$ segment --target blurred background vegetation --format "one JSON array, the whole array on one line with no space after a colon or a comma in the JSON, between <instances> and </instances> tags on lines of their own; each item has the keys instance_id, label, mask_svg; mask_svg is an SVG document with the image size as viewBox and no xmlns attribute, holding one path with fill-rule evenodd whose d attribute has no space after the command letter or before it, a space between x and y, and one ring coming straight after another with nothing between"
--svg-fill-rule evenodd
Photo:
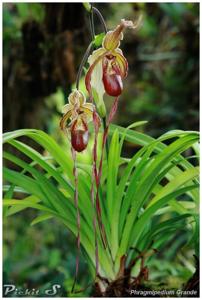
<instances>
[{"instance_id":1,"label":"blurred background vegetation","mask_svg":"<svg viewBox=\"0 0 202 300\"><path fill-rule=\"evenodd\" d=\"M118 111L114 122L125 127L134 121L147 120L148 124L138 129L155 137L171 129L198 130L199 116L198 112L199 100L199 3L96 3L95 5L102 13L109 29L113 29L122 18L134 20L138 14L143 14L143 25L137 33L126 31L121 47L129 63L129 74L124 83L124 91L120 99ZM35 128L45 130L64 146L64 139L58 126L62 107L67 101L67 95L75 85L76 73L83 55L90 41L90 36L88 15L81 3L3 3L3 127L5 132L22 128ZM55 221L50 221L32 227L28 226L36 214L31 209L4 220L4 283L12 283L19 287L28 288L38 288L42 291L52 284L61 284L62 288L57 296L66 296L72 285L75 265L75 241L65 229ZM151 280L158 280L169 286L175 282L176 287L186 282L194 271L193 251L188 247L183 247L187 239L188 232L180 232L177 239L174 239L172 249L167 245L158 258L150 262L151 271ZM82 288L91 281L83 258L80 269L80 284ZM125 152L128 156L134 152L134 146L127 143ZM95 28L97 34L103 31L95 16ZM77 296L87 295L89 291L85 291ZM177 256L177 249L182 249ZM84 86L82 78L81 86ZM111 104L109 99L107 106Z\"/></svg>"}]
</instances>

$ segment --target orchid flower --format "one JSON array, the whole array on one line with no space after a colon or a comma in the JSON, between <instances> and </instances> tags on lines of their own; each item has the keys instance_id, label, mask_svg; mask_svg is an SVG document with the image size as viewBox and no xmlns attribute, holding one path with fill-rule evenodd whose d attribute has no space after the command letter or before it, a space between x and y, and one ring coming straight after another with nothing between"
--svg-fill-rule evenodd
<instances>
[{"instance_id":1,"label":"orchid flower","mask_svg":"<svg viewBox=\"0 0 202 300\"><path fill-rule=\"evenodd\" d=\"M81 91L77 90L75 90L69 95L68 99L69 103L64 106L62 111L64 114L60 122L60 126L63 131L67 129L69 129L71 133L71 143L73 148L78 152L80 152L84 150L87 146L89 138L88 125L89 122L92 121L93 117L94 105L90 103L86 103L86 99L84 95ZM68 125L67 124L68 121L70 121Z\"/></svg>"},{"instance_id":2,"label":"orchid flower","mask_svg":"<svg viewBox=\"0 0 202 300\"><path fill-rule=\"evenodd\" d=\"M123 85L122 80L127 76L128 68L128 64L126 59L123 54L121 49L119 48L120 42L123 38L123 31L126 27L135 29L139 25L139 21L135 24L131 21L129 21L122 19L120 24L112 31L107 32L104 38L102 43L102 47L94 51L88 60L90 66L85 78L86 87L90 95L94 97L95 93L100 102L102 100L105 92L111 96L117 97L121 94L123 89Z\"/></svg>"}]
</instances>

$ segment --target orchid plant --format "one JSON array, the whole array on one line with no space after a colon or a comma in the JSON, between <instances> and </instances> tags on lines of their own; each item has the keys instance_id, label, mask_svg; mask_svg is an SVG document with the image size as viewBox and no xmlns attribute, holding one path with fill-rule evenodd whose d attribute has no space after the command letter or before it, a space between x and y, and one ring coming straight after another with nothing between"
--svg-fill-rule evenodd
<instances>
[{"instance_id":1,"label":"orchid plant","mask_svg":"<svg viewBox=\"0 0 202 300\"><path fill-rule=\"evenodd\" d=\"M123 18L120 24L112 31L108 31L103 39L102 46L94 51L88 58L89 67L85 79L86 88L89 94L90 103L86 103L86 100L82 92L78 89L74 90L69 96L69 104L64 105L63 112L64 114L61 120L60 125L61 129L66 132L70 131L72 150L72 157L74 161L75 191L75 204L77 211L77 221L78 231L77 238L78 252L80 247L80 217L78 205L78 181L76 169L76 152L80 152L86 149L88 142L88 122L93 121L95 129L93 155L94 160L92 169L93 171L92 177L91 194L92 205L94 208L94 200L96 200L96 205L97 219L104 248L107 248L108 244L106 233L102 220L102 215L99 196L99 187L101 178L104 149L106 143L109 125L117 109L118 99L122 92L123 88L122 80L127 76L128 68L128 63L120 48L120 42L123 38L123 31L127 28L137 28L138 24L134 25L132 21L127 21ZM101 117L105 117L105 109L101 111L101 116L99 116L99 109L96 111L96 103L93 94L98 95L98 103L102 103L103 108L103 97L105 93L115 98L115 99L106 124L103 136L102 151L99 167L97 169L97 138L100 126L100 121ZM99 276L99 262L97 242L96 223L96 219L93 220L96 244L96 276ZM76 281L79 261L77 256L75 283ZM96 193L94 193L94 180L96 184ZM67 120L70 120L69 124L67 126ZM106 26L104 28L106 32Z\"/></svg>"},{"instance_id":2,"label":"orchid plant","mask_svg":"<svg viewBox=\"0 0 202 300\"><path fill-rule=\"evenodd\" d=\"M131 288L138 288L143 286L148 282L149 274L148 261L157 255L165 241L173 237L178 229L186 228L188 233L187 243L194 246L197 255L198 243L198 168L188 160L198 159L198 133L193 131L171 131L155 139L132 129L146 122L136 122L127 128L120 127L111 123L116 112L119 98L123 90L123 80L128 74L128 63L120 48L120 43L123 38L123 31L128 28L136 30L140 24L140 19L135 23L123 19L114 30L108 32L101 13L91 5L89 9L92 30L94 25L92 15L96 14L102 22L105 34L101 45L91 53L95 39L91 42L85 54L78 72L76 87L69 95L68 102L63 108L63 116L60 122L60 127L70 141L71 151L71 156L47 134L39 130L31 129L18 130L4 134L4 143L8 144L30 158L32 162L28 163L5 150L4 158L21 167L23 171L19 172L4 167L4 177L8 184L4 186L5 194L4 198L5 215L9 216L30 206L42 212L31 224L35 224L54 217L64 224L77 238L77 252L75 278L73 284L72 292L75 292L79 270L80 247L84 251L86 259L92 274L94 290L93 295L106 296L127 296ZM90 135L93 139L92 162L88 165L77 162L77 153L85 151L88 145ZM22 136L27 136L39 144L49 153L51 157L47 157L17 139ZM124 140L141 146L131 159L122 156ZM88 63L88 68L85 77L85 83L89 98L89 102L79 88L79 83L83 68ZM115 97L110 111L107 116L104 100L104 94ZM101 154L98 155L98 135L102 136ZM182 155L188 149L195 153L188 158ZM20 200L15 199L15 194L19 191L25 196ZM186 200L181 200L182 195L186 195ZM35 167L39 165L43 173ZM93 126L93 133L90 127L90 122ZM167 214L171 217L166 218Z\"/></svg>"}]
</instances>

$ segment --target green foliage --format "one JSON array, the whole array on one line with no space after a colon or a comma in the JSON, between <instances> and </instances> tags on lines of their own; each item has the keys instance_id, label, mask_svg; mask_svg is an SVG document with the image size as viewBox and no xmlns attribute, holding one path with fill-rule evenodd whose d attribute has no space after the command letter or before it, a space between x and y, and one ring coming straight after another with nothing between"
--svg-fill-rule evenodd
<instances>
[{"instance_id":1,"label":"green foliage","mask_svg":"<svg viewBox=\"0 0 202 300\"><path fill-rule=\"evenodd\" d=\"M42 22L44 18L45 14L44 8L42 4L38 3L13 3L9 4L4 2L3 7L3 21L4 33L3 37L6 44L4 47L7 47L7 43L9 43L13 41L11 40L19 39L21 36L21 28L24 22L25 22L31 19L40 22Z\"/></svg>"},{"instance_id":2,"label":"green foliage","mask_svg":"<svg viewBox=\"0 0 202 300\"><path fill-rule=\"evenodd\" d=\"M100 198L103 209L102 216L111 251L104 249L98 228L97 230L99 253L100 274L111 280L115 279L120 266L120 259L123 255L128 253L131 247L139 247L145 250L150 246L150 242L154 241L154 246L161 248L165 243L164 236L168 234L166 240L171 239L177 230L186 229L190 243L195 242L192 237L197 235L194 228L199 226L196 220L198 212L198 167L189 162L182 154L198 142L198 133L193 131L171 131L157 139L152 138L131 129L112 125L110 129L112 136L110 144L108 160L104 162L107 169L103 174L100 189ZM21 168L21 173L4 167L4 178L7 183L4 204L8 208L5 214L8 216L30 207L40 211L39 216L32 220L32 225L55 218L65 226L76 236L77 232L76 221L76 212L73 201L74 187L74 180L72 172L73 163L71 158L50 136L39 130L27 129L4 133L4 143L9 144L20 152L20 156L13 155L11 151L4 151L4 158ZM81 215L81 243L89 266L93 274L95 270L95 257L93 223L93 211L90 198L91 177L89 172L91 165L79 163L78 167L79 173L79 207ZM123 140L140 145L140 149L130 160L122 157ZM48 158L18 139L22 136L26 136L44 148ZM24 195L23 199L18 200L16 196L19 188ZM171 217L167 220L161 221L166 214L163 209L169 211ZM59 259L57 253L53 253L53 264ZM29 162L19 157L23 156L29 158ZM134 128L142 123L133 124L130 128ZM121 169L123 169L123 176L119 177ZM187 201L193 205L186 205ZM132 260L132 253L128 258Z\"/></svg>"},{"instance_id":3,"label":"green foliage","mask_svg":"<svg viewBox=\"0 0 202 300\"><path fill-rule=\"evenodd\" d=\"M94 41L95 48L96 47L100 47L102 44L103 39L105 35L105 33L101 33L97 35L96 34Z\"/></svg>"},{"instance_id":4,"label":"green foliage","mask_svg":"<svg viewBox=\"0 0 202 300\"><path fill-rule=\"evenodd\" d=\"M4 218L4 227L6 234L4 236L4 246L3 250L4 256L4 283L11 283L13 277L17 288L23 288L28 281L29 283L28 288L34 287L40 290L39 297L44 297L46 289L51 289L53 284L58 284L62 287L58 290L57 297L65 297L70 296L67 292L73 283L73 279L75 267L75 259L74 252L76 249L75 244L75 240L71 234L67 232L65 227L54 219L53 219L48 222L42 222L36 226L29 226L30 221L38 212L28 208L24 212L17 214L12 218ZM81 261L80 266L80 274L85 273L85 277L79 276L79 283L75 288L80 289L89 283L89 273L85 262ZM82 292L79 296L83 296L88 295L86 291L84 295Z\"/></svg>"},{"instance_id":5,"label":"green foliage","mask_svg":"<svg viewBox=\"0 0 202 300\"><path fill-rule=\"evenodd\" d=\"M19 14L19 18L20 18L22 22L29 20L31 18L36 20L40 22L44 19L44 11L42 5L39 3L32 3L32 5L29 4L31 3L16 3L17 13Z\"/></svg>"}]
</instances>

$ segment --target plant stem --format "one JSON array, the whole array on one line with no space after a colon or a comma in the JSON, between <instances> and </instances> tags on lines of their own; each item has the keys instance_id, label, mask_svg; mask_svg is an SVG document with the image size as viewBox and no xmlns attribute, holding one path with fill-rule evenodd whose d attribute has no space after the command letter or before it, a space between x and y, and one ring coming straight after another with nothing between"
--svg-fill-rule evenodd
<instances>
[{"instance_id":1,"label":"plant stem","mask_svg":"<svg viewBox=\"0 0 202 300\"><path fill-rule=\"evenodd\" d=\"M92 39L93 41L95 37L95 36L94 21L92 9L93 9L91 4L91 10L89 16L90 24L90 28Z\"/></svg>"},{"instance_id":2,"label":"plant stem","mask_svg":"<svg viewBox=\"0 0 202 300\"><path fill-rule=\"evenodd\" d=\"M106 156L108 160L109 147L108 140L106 140ZM104 132L107 130L106 117L104 117L103 120L103 124Z\"/></svg>"},{"instance_id":3,"label":"plant stem","mask_svg":"<svg viewBox=\"0 0 202 300\"><path fill-rule=\"evenodd\" d=\"M107 32L107 27L104 19L102 15L99 10L91 5L93 13L94 11L101 22L105 33L106 35ZM92 18L93 20L93 17Z\"/></svg>"},{"instance_id":4,"label":"plant stem","mask_svg":"<svg viewBox=\"0 0 202 300\"><path fill-rule=\"evenodd\" d=\"M84 66L91 50L93 46L93 41L95 37L95 30L94 25L93 12L95 12L101 22L102 23L105 34L107 33L107 29L106 24L102 15L98 9L92 6L92 3L91 5L91 11L89 16L90 20L90 29L92 37L92 41L89 45L83 57L80 65L79 68L77 75L76 81L76 85L77 91L79 88L79 83L80 79L83 69ZM105 125L103 126L106 126L106 121L105 119Z\"/></svg>"},{"instance_id":5,"label":"plant stem","mask_svg":"<svg viewBox=\"0 0 202 300\"><path fill-rule=\"evenodd\" d=\"M77 281L78 274L79 268L79 264L80 246L80 214L78 202L78 172L76 164L76 152L72 147L71 149L73 161L74 162L73 169L73 173L75 182L74 201L74 203L77 215L77 231L78 229L77 236L77 249L76 264L75 275L73 284L72 289L72 293L74 292L74 288Z\"/></svg>"},{"instance_id":6,"label":"plant stem","mask_svg":"<svg viewBox=\"0 0 202 300\"><path fill-rule=\"evenodd\" d=\"M107 246L109 249L109 247L104 226L102 222L102 213L100 205L99 194L99 190L100 178L98 181L97 174L97 169L96 165L97 157L97 137L99 128L97 128L96 121L94 120L95 133L94 152L94 167L95 167L94 171L94 175L96 183L96 189L97 187L96 194L96 203L95 203L97 214L99 230L100 230L100 235L103 245L106 250ZM93 41L95 37L95 31L93 17L93 13L94 9L91 3L90 20L91 35L93 36ZM104 31L107 30L106 27L105 22L103 23L103 20L104 20L101 14L99 12L99 18L101 15L102 19L102 23L103 25L104 23ZM106 120L103 118L102 117L103 125L106 126ZM97 265L98 263L98 253L97 251L96 257ZM96 271L96 277L98 274L97 269ZM102 155L100 156L103 156L103 150L105 149L102 149ZM105 133L105 129L104 131L103 135ZM96 249L98 252L98 247ZM107 157L107 152L106 155Z\"/></svg>"},{"instance_id":7,"label":"plant stem","mask_svg":"<svg viewBox=\"0 0 202 300\"><path fill-rule=\"evenodd\" d=\"M86 62L90 52L93 45L93 42L91 42L88 47L83 57L80 65L79 68L77 75L76 82L76 89L79 90L79 85L80 79L83 69L84 66Z\"/></svg>"},{"instance_id":8,"label":"plant stem","mask_svg":"<svg viewBox=\"0 0 202 300\"><path fill-rule=\"evenodd\" d=\"M97 13L96 14L100 21L103 27L105 34L107 33L107 27L104 19L102 15L98 9L96 8L91 4L90 18L90 22L91 34L93 37L94 40L95 36L95 30L94 26L93 13ZM106 141L106 157L108 160L109 147L108 138ZM106 121L106 117L102 118L103 126L105 132L107 126Z\"/></svg>"}]
</instances>

